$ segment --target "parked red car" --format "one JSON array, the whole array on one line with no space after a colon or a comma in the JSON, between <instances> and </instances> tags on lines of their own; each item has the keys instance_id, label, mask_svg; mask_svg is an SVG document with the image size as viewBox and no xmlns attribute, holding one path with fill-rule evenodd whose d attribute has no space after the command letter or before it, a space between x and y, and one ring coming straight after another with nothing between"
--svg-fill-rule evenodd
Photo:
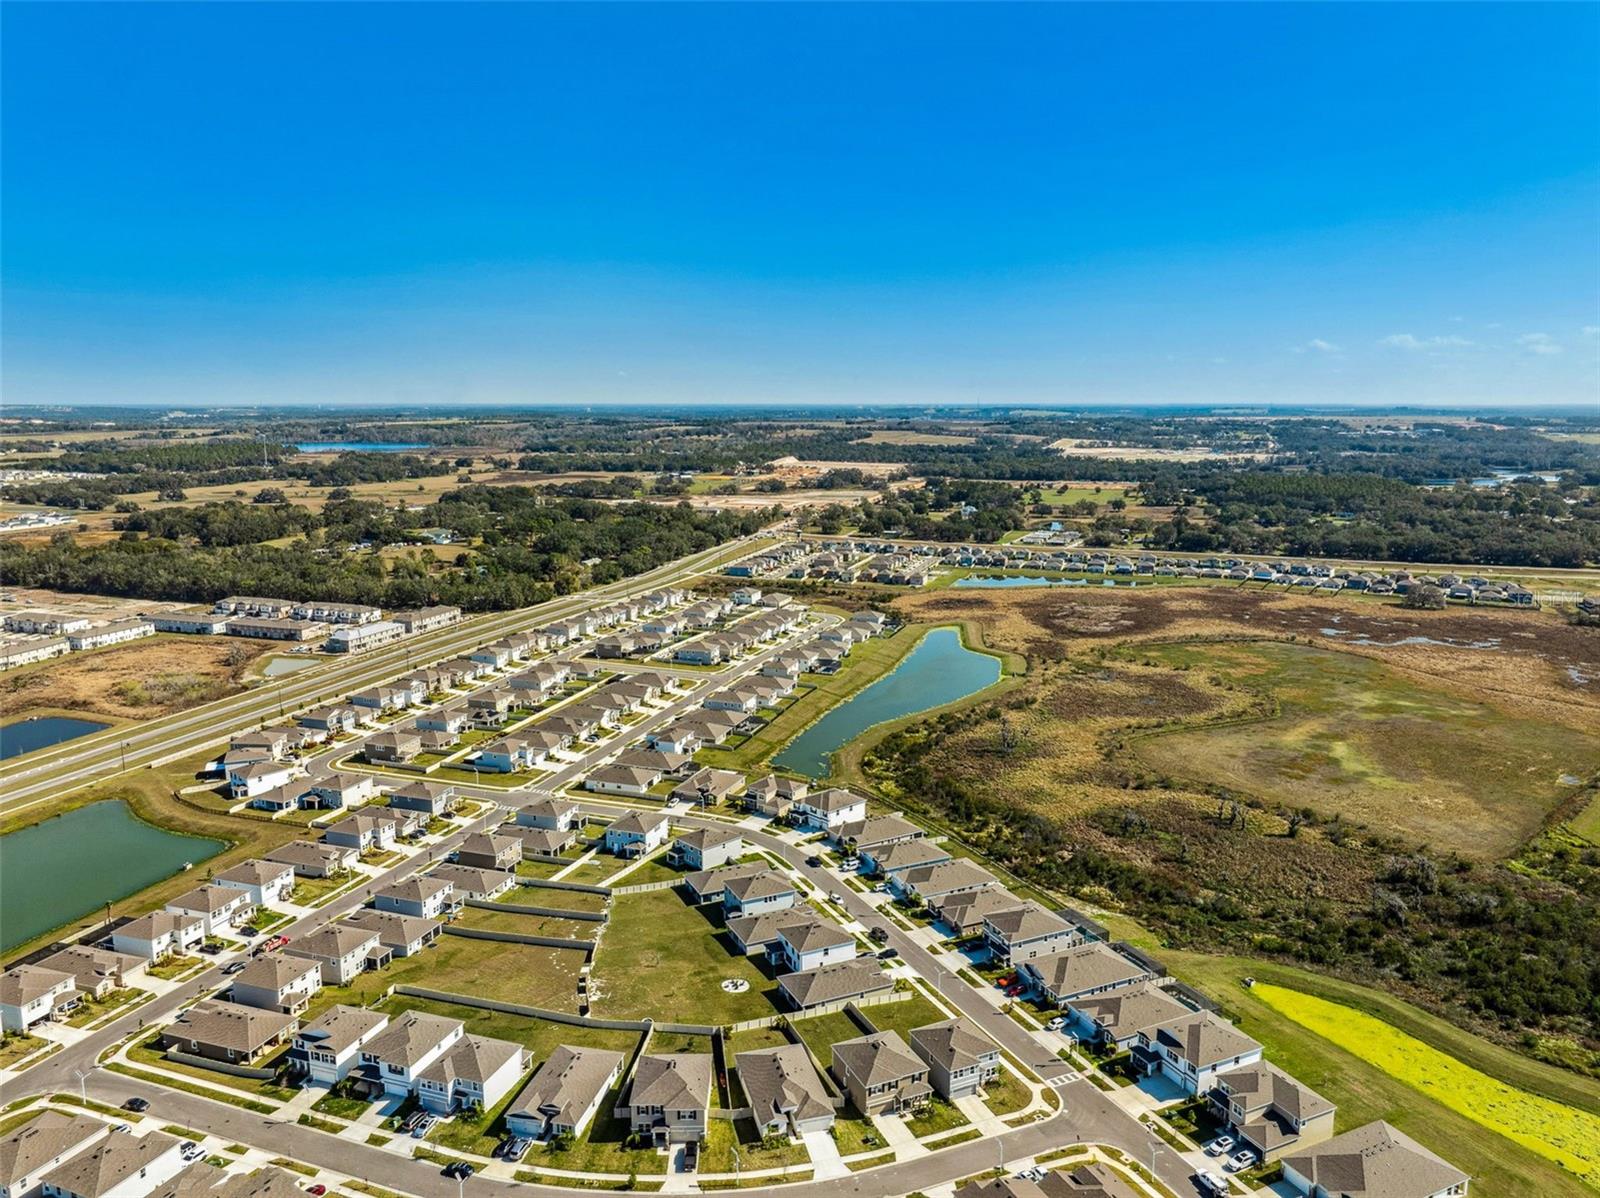
<instances>
[{"instance_id":1,"label":"parked red car","mask_svg":"<svg viewBox=\"0 0 1600 1198\"><path fill-rule=\"evenodd\" d=\"M274 935L265 942L262 947L267 951L275 951L284 947L290 942L289 937L282 935Z\"/></svg>"},{"instance_id":2,"label":"parked red car","mask_svg":"<svg viewBox=\"0 0 1600 1198\"><path fill-rule=\"evenodd\" d=\"M1017 980L1015 975L1004 975L996 980L995 984L997 988L1004 990L1008 989L1015 984Z\"/></svg>"}]
</instances>

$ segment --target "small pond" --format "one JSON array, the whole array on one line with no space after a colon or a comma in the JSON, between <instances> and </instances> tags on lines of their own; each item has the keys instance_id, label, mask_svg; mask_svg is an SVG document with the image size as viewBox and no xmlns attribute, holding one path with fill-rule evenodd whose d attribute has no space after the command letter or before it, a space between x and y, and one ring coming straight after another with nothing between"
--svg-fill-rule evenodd
<instances>
[{"instance_id":1,"label":"small pond","mask_svg":"<svg viewBox=\"0 0 1600 1198\"><path fill-rule=\"evenodd\" d=\"M889 675L883 676L822 716L773 758L773 765L819 779L829 773L831 755L872 726L922 712L966 697L995 683L1001 677L1001 663L997 657L969 650L962 644L958 628L942 627L931 630Z\"/></svg>"},{"instance_id":2,"label":"small pond","mask_svg":"<svg viewBox=\"0 0 1600 1198\"><path fill-rule=\"evenodd\" d=\"M323 658L311 655L301 656L274 656L263 665L259 672L262 677L277 677L293 673L322 663Z\"/></svg>"},{"instance_id":3,"label":"small pond","mask_svg":"<svg viewBox=\"0 0 1600 1198\"><path fill-rule=\"evenodd\" d=\"M0 760L5 760L99 731L110 726L106 723L72 717L43 716L17 721L0 728Z\"/></svg>"},{"instance_id":4,"label":"small pond","mask_svg":"<svg viewBox=\"0 0 1600 1198\"><path fill-rule=\"evenodd\" d=\"M5 914L0 926L0 951L7 951L49 930L98 911L178 872L186 863L198 865L224 849L223 841L186 836L138 820L124 801L110 800L91 804L0 837L0 908Z\"/></svg>"}]
</instances>

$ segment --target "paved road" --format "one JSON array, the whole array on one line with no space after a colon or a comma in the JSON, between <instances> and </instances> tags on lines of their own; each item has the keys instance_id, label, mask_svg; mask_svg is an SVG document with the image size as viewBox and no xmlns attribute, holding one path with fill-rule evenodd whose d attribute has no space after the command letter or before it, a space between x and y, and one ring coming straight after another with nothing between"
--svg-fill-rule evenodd
<instances>
[{"instance_id":1,"label":"paved road","mask_svg":"<svg viewBox=\"0 0 1600 1198\"><path fill-rule=\"evenodd\" d=\"M513 631L536 627L623 597L678 583L767 535L757 534L664 565L647 573L525 609L466 620L457 625L352 657L348 663L341 662L289 675L279 682L141 724L134 732L118 728L30 754L25 763L0 773L0 814L11 815L87 785L103 782L128 768L136 768L222 743L233 733L317 702L331 701L356 690L386 682L408 670L447 660Z\"/></svg>"}]
</instances>

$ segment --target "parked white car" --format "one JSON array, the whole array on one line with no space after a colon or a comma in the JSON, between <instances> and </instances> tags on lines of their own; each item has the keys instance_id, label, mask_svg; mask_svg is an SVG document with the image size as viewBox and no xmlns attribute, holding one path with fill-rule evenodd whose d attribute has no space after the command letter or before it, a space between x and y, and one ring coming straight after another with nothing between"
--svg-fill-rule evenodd
<instances>
[{"instance_id":1,"label":"parked white car","mask_svg":"<svg viewBox=\"0 0 1600 1198\"><path fill-rule=\"evenodd\" d=\"M1233 1150L1235 1141L1231 1135L1222 1135L1210 1142L1206 1147L1207 1154L1213 1156L1226 1156Z\"/></svg>"},{"instance_id":2,"label":"parked white car","mask_svg":"<svg viewBox=\"0 0 1600 1198\"><path fill-rule=\"evenodd\" d=\"M1243 1150L1233 1155L1227 1162L1227 1168L1234 1171L1242 1171L1252 1168L1256 1162L1256 1154L1249 1150Z\"/></svg>"},{"instance_id":3,"label":"parked white car","mask_svg":"<svg viewBox=\"0 0 1600 1198\"><path fill-rule=\"evenodd\" d=\"M1045 1026L1046 1030L1054 1032L1062 1030L1066 1025L1067 1021L1065 1017L1061 1016L1055 1016L1048 1020Z\"/></svg>"}]
</instances>

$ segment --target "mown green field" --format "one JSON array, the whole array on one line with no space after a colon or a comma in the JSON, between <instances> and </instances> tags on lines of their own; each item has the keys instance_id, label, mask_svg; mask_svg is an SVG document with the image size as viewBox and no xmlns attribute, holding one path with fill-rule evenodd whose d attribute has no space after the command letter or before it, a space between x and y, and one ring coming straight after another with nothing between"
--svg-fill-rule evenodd
<instances>
[{"instance_id":1,"label":"mown green field","mask_svg":"<svg viewBox=\"0 0 1600 1198\"><path fill-rule=\"evenodd\" d=\"M1384 1071L1479 1124L1551 1160L1600 1190L1600 1115L1576 1109L1505 1084L1362 1011L1289 988L1258 982L1253 991L1260 1000L1310 1031L1379 1065Z\"/></svg>"},{"instance_id":2,"label":"mown green field","mask_svg":"<svg viewBox=\"0 0 1600 1198\"><path fill-rule=\"evenodd\" d=\"M1543 818L1573 788L1561 776L1586 777L1600 766L1600 736L1541 720L1519 718L1496 707L1424 686L1370 658L1311 647L1273 642L1172 644L1124 650L1128 658L1205 671L1222 681L1257 691L1275 702L1278 713L1261 720L1157 734L1136 741L1135 751L1145 763L1174 777L1224 785L1292 806L1308 806L1472 855L1504 856L1538 829Z\"/></svg>"}]
</instances>

